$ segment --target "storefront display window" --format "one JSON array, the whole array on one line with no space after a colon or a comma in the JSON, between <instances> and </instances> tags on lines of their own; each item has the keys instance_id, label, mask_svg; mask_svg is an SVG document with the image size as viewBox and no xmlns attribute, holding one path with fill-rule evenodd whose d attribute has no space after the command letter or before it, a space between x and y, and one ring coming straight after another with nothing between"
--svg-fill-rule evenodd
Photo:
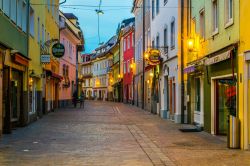
<instances>
[{"instance_id":1,"label":"storefront display window","mask_svg":"<svg viewBox=\"0 0 250 166\"><path fill-rule=\"evenodd\" d=\"M216 110L217 130L217 134L227 134L228 124L228 116L231 115L236 116L236 86L235 82L231 79L220 79L216 81Z\"/></svg>"}]
</instances>

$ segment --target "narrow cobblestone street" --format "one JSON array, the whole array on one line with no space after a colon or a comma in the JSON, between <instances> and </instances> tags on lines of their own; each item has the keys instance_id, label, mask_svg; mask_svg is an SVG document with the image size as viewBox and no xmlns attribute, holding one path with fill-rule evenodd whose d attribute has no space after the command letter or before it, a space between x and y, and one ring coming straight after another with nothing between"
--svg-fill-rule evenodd
<instances>
[{"instance_id":1,"label":"narrow cobblestone street","mask_svg":"<svg viewBox=\"0 0 250 166\"><path fill-rule=\"evenodd\" d=\"M4 135L1 140L0 145L0 166L11 165L33 165L64 165L71 166L75 165L116 166L131 166L164 165L171 166L175 165L194 166L217 166L227 165L232 166L236 165L245 166L250 165L250 151L231 150L227 149L225 140L221 138L212 136L204 132L188 133L183 133L177 130L183 126L164 120L156 116L132 106L122 104L103 102L86 102L85 110L71 108L65 109L61 109L49 114L36 122L24 128L18 128L10 135Z\"/></svg>"}]
</instances>

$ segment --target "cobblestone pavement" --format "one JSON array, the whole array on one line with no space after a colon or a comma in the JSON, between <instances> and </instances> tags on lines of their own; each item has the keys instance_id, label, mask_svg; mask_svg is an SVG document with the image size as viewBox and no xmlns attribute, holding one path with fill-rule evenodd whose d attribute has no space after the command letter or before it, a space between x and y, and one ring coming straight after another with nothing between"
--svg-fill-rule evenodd
<instances>
[{"instance_id":1,"label":"cobblestone pavement","mask_svg":"<svg viewBox=\"0 0 250 166\"><path fill-rule=\"evenodd\" d=\"M1 138L0 145L0 165L23 166L45 165L52 166L56 165L77 166L87 165L102 166L160 166L164 165L169 166L228 166L250 166L250 151L230 150L226 148L226 143L223 138L212 136L204 132L194 133L183 133L177 130L183 126L166 120L161 119L157 116L132 106L117 103L86 101L86 109L75 109L73 108L61 109L45 116L36 122L24 128L19 128L10 135L5 135Z\"/></svg>"}]
</instances>

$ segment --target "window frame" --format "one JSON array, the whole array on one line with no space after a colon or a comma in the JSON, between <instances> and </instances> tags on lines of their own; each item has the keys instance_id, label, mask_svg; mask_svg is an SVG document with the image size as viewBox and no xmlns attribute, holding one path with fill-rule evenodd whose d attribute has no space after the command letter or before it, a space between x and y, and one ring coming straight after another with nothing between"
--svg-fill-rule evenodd
<instances>
[{"instance_id":1,"label":"window frame","mask_svg":"<svg viewBox=\"0 0 250 166\"><path fill-rule=\"evenodd\" d=\"M224 9L225 13L224 12L225 16L224 14L225 24L225 28L229 27L230 26L234 23L234 1L232 0L224 0L224 5L225 5Z\"/></svg>"},{"instance_id":2,"label":"window frame","mask_svg":"<svg viewBox=\"0 0 250 166\"><path fill-rule=\"evenodd\" d=\"M170 41L171 49L174 49L175 47L176 42L175 44L176 41L175 38L176 29L175 31L176 26L175 19L173 16L170 24Z\"/></svg>"},{"instance_id":3,"label":"window frame","mask_svg":"<svg viewBox=\"0 0 250 166\"><path fill-rule=\"evenodd\" d=\"M206 33L205 29L206 31L205 20L205 9L203 9L205 8L201 9L199 13L200 21L200 27L199 31L201 39L205 39L205 31ZM195 31L196 33L196 28ZM196 25L196 22L195 23Z\"/></svg>"},{"instance_id":4,"label":"window frame","mask_svg":"<svg viewBox=\"0 0 250 166\"><path fill-rule=\"evenodd\" d=\"M219 7L218 0L212 0L212 34L213 36L219 33ZM215 7L215 3L216 5L216 10Z\"/></svg>"}]
</instances>

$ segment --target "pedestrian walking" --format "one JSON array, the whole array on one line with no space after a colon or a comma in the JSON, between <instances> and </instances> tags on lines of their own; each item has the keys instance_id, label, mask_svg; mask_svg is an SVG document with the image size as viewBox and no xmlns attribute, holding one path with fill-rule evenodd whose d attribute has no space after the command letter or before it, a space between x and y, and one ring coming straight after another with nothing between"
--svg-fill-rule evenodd
<instances>
[{"instance_id":1,"label":"pedestrian walking","mask_svg":"<svg viewBox=\"0 0 250 166\"><path fill-rule=\"evenodd\" d=\"M83 91L81 91L80 98L80 108L83 106L84 109L84 105L85 95Z\"/></svg>"},{"instance_id":2,"label":"pedestrian walking","mask_svg":"<svg viewBox=\"0 0 250 166\"><path fill-rule=\"evenodd\" d=\"M77 96L77 91L75 90L72 97L72 102L74 106L75 109L77 105L77 98L78 94Z\"/></svg>"}]
</instances>

